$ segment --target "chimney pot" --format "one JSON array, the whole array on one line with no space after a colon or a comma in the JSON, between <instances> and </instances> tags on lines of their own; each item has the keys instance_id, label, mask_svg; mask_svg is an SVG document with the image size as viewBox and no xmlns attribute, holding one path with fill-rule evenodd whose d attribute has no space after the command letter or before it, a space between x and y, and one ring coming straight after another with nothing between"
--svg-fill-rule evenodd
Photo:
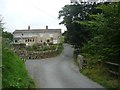
<instances>
[{"instance_id":1,"label":"chimney pot","mask_svg":"<svg viewBox=\"0 0 120 90\"><path fill-rule=\"evenodd\" d=\"M28 30L30 30L30 24L28 27Z\"/></svg>"},{"instance_id":2,"label":"chimney pot","mask_svg":"<svg viewBox=\"0 0 120 90\"><path fill-rule=\"evenodd\" d=\"M48 26L46 26L46 31L48 28Z\"/></svg>"}]
</instances>

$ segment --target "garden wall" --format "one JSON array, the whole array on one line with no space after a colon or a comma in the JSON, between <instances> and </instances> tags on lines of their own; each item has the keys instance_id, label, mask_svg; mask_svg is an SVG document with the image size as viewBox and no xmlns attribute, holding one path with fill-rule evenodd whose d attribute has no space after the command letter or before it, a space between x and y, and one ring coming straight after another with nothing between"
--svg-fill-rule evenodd
<instances>
[{"instance_id":1,"label":"garden wall","mask_svg":"<svg viewBox=\"0 0 120 90\"><path fill-rule=\"evenodd\" d=\"M14 50L14 52L24 60L29 59L30 60L41 59L53 57L58 55L59 53L60 55L60 50L59 49L55 49L55 50L41 51L34 51L20 50Z\"/></svg>"}]
</instances>

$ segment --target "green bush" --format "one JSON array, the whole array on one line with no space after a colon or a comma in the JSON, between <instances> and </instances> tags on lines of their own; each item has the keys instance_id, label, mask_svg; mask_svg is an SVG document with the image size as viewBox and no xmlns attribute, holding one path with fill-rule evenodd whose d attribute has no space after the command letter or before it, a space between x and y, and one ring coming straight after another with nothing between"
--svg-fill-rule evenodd
<instances>
[{"instance_id":1,"label":"green bush","mask_svg":"<svg viewBox=\"0 0 120 90\"><path fill-rule=\"evenodd\" d=\"M37 50L39 46L35 44L31 47L32 49L33 50Z\"/></svg>"}]
</instances>

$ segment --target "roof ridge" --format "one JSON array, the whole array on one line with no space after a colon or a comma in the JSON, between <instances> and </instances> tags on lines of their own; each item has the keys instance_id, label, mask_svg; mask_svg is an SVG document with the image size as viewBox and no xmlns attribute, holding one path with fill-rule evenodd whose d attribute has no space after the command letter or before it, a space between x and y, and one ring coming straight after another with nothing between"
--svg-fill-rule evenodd
<instances>
[{"instance_id":1,"label":"roof ridge","mask_svg":"<svg viewBox=\"0 0 120 90\"><path fill-rule=\"evenodd\" d=\"M32 30L62 30L60 29L29 29ZM24 31L22 30L27 31L28 31L28 29L16 29L16 31Z\"/></svg>"}]
</instances>

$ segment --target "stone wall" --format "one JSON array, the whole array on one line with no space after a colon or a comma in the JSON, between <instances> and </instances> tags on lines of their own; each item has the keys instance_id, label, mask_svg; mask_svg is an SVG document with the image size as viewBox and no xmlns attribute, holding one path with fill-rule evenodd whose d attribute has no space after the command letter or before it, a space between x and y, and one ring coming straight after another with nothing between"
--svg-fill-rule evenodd
<instances>
[{"instance_id":1,"label":"stone wall","mask_svg":"<svg viewBox=\"0 0 120 90\"><path fill-rule=\"evenodd\" d=\"M85 65L86 67L87 62L86 61L82 55L78 55L77 60L79 67L80 71Z\"/></svg>"},{"instance_id":2,"label":"stone wall","mask_svg":"<svg viewBox=\"0 0 120 90\"><path fill-rule=\"evenodd\" d=\"M19 50L14 50L16 54L22 58L24 60L29 59L30 61L30 59L34 60L37 59L41 59L48 58L56 56L59 52L58 53L58 49L54 50L44 51L33 51Z\"/></svg>"}]
</instances>

